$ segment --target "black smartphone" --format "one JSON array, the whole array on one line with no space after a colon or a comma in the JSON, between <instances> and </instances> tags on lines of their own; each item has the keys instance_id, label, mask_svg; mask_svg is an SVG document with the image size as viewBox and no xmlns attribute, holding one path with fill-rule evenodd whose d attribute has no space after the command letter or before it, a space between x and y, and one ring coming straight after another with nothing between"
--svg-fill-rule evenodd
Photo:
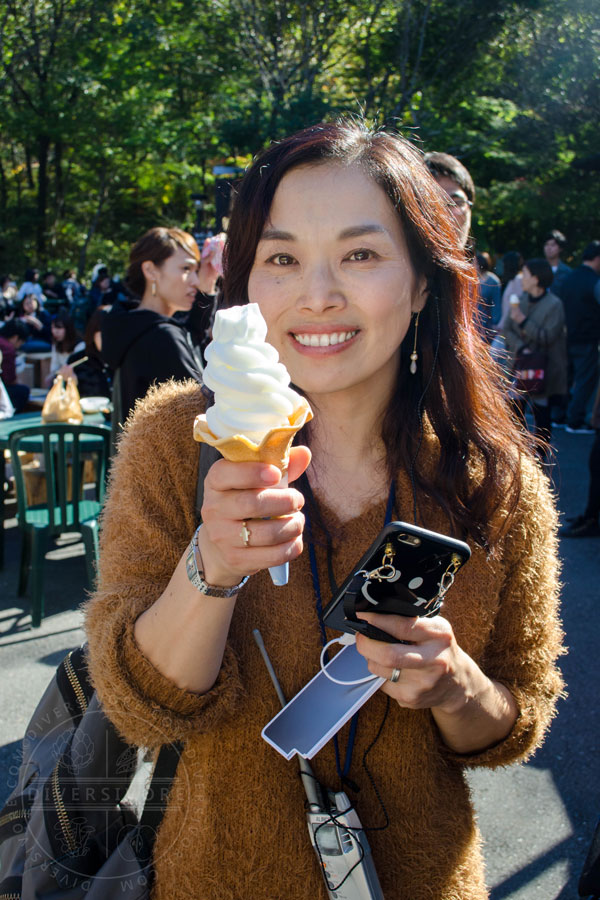
<instances>
[{"instance_id":1,"label":"black smartphone","mask_svg":"<svg viewBox=\"0 0 600 900\"><path fill-rule=\"evenodd\" d=\"M389 642L397 642L396 638L356 617L357 612L372 612L410 616L434 616L440 611L445 593L451 586L458 571L471 555L470 547L464 542L405 522L391 522L382 531L376 540L350 573L324 610L323 617L325 624L332 629L350 633L358 632L370 637Z\"/></svg>"}]
</instances>

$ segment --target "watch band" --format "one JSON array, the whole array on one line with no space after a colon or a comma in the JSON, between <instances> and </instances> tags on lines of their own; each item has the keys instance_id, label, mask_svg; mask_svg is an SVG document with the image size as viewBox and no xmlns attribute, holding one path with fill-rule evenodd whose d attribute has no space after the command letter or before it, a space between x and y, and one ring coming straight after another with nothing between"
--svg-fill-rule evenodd
<instances>
[{"instance_id":1,"label":"watch band","mask_svg":"<svg viewBox=\"0 0 600 900\"><path fill-rule=\"evenodd\" d=\"M246 576L236 585L227 588L210 585L205 581L204 576L200 562L197 544L197 537L201 527L201 524L196 530L190 543L188 554L186 558L186 571L189 579L193 586L202 594L223 598L229 598L235 595L247 582L250 576Z\"/></svg>"}]
</instances>

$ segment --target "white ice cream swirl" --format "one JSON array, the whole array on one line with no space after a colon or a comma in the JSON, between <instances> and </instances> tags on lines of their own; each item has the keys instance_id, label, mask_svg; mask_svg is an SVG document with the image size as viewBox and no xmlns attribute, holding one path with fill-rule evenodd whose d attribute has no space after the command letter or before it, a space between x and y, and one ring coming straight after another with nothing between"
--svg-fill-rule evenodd
<instances>
[{"instance_id":1,"label":"white ice cream swirl","mask_svg":"<svg viewBox=\"0 0 600 900\"><path fill-rule=\"evenodd\" d=\"M257 303L217 311L213 327L213 338L205 353L207 363L203 377L204 382L215 394L215 404L207 409L206 418L209 429L219 438L243 435L259 444L269 429L288 424L289 417L299 407L301 396L289 387L290 377L275 348L266 341L267 327Z\"/></svg>"}]
</instances>

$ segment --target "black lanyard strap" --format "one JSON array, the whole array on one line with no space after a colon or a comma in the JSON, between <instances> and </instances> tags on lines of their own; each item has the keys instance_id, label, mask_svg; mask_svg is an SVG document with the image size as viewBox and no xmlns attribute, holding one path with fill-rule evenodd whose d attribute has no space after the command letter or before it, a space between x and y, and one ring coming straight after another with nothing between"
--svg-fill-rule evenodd
<instances>
[{"instance_id":1,"label":"black lanyard strap","mask_svg":"<svg viewBox=\"0 0 600 900\"><path fill-rule=\"evenodd\" d=\"M309 509L313 512L325 534L326 540L327 567L332 597L338 590L333 571L333 549L331 536L319 514L315 498L307 478L305 474L302 478L302 488L308 499L309 503L305 511L306 531L315 603L321 635L322 646L326 647L327 639L326 631L323 619L323 606L316 552L316 547ZM336 769L342 783L348 785L354 792L358 791L358 786L348 778L352 760L358 722L358 712L352 717L343 767L342 769L338 738L334 736L334 747L336 763ZM384 526L388 525L392 519L396 501L396 492L395 481L392 480L388 496L384 521Z\"/></svg>"}]
</instances>

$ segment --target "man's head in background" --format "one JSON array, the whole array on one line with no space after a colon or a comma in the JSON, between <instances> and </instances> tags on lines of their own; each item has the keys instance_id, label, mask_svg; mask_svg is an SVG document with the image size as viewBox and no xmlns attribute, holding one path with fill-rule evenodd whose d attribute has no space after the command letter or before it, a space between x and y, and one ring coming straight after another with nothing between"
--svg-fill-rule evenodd
<instances>
[{"instance_id":1,"label":"man's head in background","mask_svg":"<svg viewBox=\"0 0 600 900\"><path fill-rule=\"evenodd\" d=\"M567 243L565 235L558 230L554 229L546 234L543 245L543 251L545 257L554 270L560 261L561 253Z\"/></svg>"},{"instance_id":2,"label":"man's head in background","mask_svg":"<svg viewBox=\"0 0 600 900\"><path fill-rule=\"evenodd\" d=\"M25 322L18 319L14 319L6 322L0 330L0 336L14 345L17 350L28 340L29 334L29 330Z\"/></svg>"},{"instance_id":3,"label":"man's head in background","mask_svg":"<svg viewBox=\"0 0 600 900\"><path fill-rule=\"evenodd\" d=\"M475 188L473 180L469 172L459 160L449 154L441 152L430 152L425 154L424 160L435 179L448 195L459 232L460 243L463 248L467 245L471 223L471 208L475 199Z\"/></svg>"},{"instance_id":4,"label":"man's head in background","mask_svg":"<svg viewBox=\"0 0 600 900\"><path fill-rule=\"evenodd\" d=\"M593 269L596 273L600 275L600 240L593 240L585 248L582 255L582 263L587 266Z\"/></svg>"}]
</instances>

